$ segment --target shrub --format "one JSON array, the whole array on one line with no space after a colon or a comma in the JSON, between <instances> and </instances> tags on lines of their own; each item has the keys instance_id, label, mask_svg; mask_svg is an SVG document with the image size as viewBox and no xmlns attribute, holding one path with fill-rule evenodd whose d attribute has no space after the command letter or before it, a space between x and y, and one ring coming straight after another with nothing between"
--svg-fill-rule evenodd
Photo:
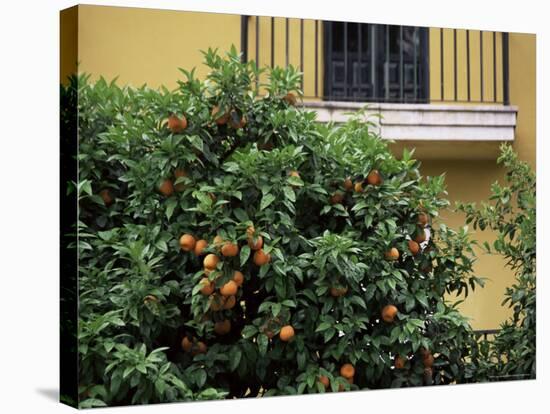
<instances>
[{"instance_id":1,"label":"shrub","mask_svg":"<svg viewBox=\"0 0 550 414\"><path fill-rule=\"evenodd\" d=\"M177 90L120 87L101 79L93 84L83 75L68 86L79 91L79 182L74 186L79 198L80 390L82 406L301 393L452 383L463 380L465 358L472 332L465 318L444 298L448 294L466 294L481 281L472 274L473 255L466 228L455 231L437 222L438 210L448 207L442 176L424 179L410 151L397 160L361 113L342 126L317 124L314 113L295 107L300 75L294 68L269 70L267 85L256 85L260 71L251 63L242 63L234 49L224 59L209 49L204 58L211 71L204 82L186 70Z\"/></svg>"},{"instance_id":2,"label":"shrub","mask_svg":"<svg viewBox=\"0 0 550 414\"><path fill-rule=\"evenodd\" d=\"M490 203L482 203L478 208L473 204L459 203L458 209L466 213L468 223L473 223L474 228L493 230L498 235L492 244L485 243L485 252L502 255L506 260L507 266L515 272L516 279L514 284L506 289L503 304L513 308L513 316L501 325L501 331L490 341L481 342L478 355L474 355L472 371L482 379L494 379L498 380L532 378L536 378L536 181L535 174L528 164L519 160L517 155L510 146L503 145L497 162L506 169L506 184L502 185L497 182L492 185L491 190Z\"/></svg>"}]
</instances>

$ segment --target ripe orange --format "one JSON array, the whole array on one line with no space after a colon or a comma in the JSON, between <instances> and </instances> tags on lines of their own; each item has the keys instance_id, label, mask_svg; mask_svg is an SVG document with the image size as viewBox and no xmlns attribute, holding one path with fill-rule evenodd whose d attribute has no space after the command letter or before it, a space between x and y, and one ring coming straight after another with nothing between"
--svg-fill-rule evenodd
<instances>
[{"instance_id":1,"label":"ripe orange","mask_svg":"<svg viewBox=\"0 0 550 414\"><path fill-rule=\"evenodd\" d=\"M429 217L426 212L422 212L418 214L418 224L419 224L424 227L428 224L429 218Z\"/></svg>"},{"instance_id":2,"label":"ripe orange","mask_svg":"<svg viewBox=\"0 0 550 414\"><path fill-rule=\"evenodd\" d=\"M200 354L203 354L207 352L207 347L205 343L201 341L198 341L193 348L192 353L193 356Z\"/></svg>"},{"instance_id":3,"label":"ripe orange","mask_svg":"<svg viewBox=\"0 0 550 414\"><path fill-rule=\"evenodd\" d=\"M204 268L209 270L213 270L216 269L217 265L219 262L219 257L214 254L208 254L205 258L203 262Z\"/></svg>"},{"instance_id":4,"label":"ripe orange","mask_svg":"<svg viewBox=\"0 0 550 414\"><path fill-rule=\"evenodd\" d=\"M396 355L394 362L394 365L396 369L402 369L405 367L406 359L400 356L401 355Z\"/></svg>"},{"instance_id":5,"label":"ripe orange","mask_svg":"<svg viewBox=\"0 0 550 414\"><path fill-rule=\"evenodd\" d=\"M104 203L106 206L110 206L113 202L114 200L109 189L102 189L99 193L99 195L102 199Z\"/></svg>"},{"instance_id":6,"label":"ripe orange","mask_svg":"<svg viewBox=\"0 0 550 414\"><path fill-rule=\"evenodd\" d=\"M194 248L194 252L196 256L201 256L206 248L208 247L208 243L206 240L202 239L197 241Z\"/></svg>"},{"instance_id":7,"label":"ripe orange","mask_svg":"<svg viewBox=\"0 0 550 414\"><path fill-rule=\"evenodd\" d=\"M186 352L188 352L192 350L193 344L191 340L186 336L182 339L181 343L182 349Z\"/></svg>"},{"instance_id":8,"label":"ripe orange","mask_svg":"<svg viewBox=\"0 0 550 414\"><path fill-rule=\"evenodd\" d=\"M174 192L174 187L172 181L168 179L164 179L158 188L160 193L166 197L167 197L171 196Z\"/></svg>"},{"instance_id":9,"label":"ripe orange","mask_svg":"<svg viewBox=\"0 0 550 414\"><path fill-rule=\"evenodd\" d=\"M183 177L187 177L187 173L184 169L180 168L179 168L174 171L174 176L176 180L179 178ZM184 191L186 187L187 186L183 183L177 183L179 184L175 184L175 191L180 192Z\"/></svg>"},{"instance_id":10,"label":"ripe orange","mask_svg":"<svg viewBox=\"0 0 550 414\"><path fill-rule=\"evenodd\" d=\"M194 250L196 245L196 241L194 237L192 235L188 234L184 234L180 237L179 241L180 247L183 251L187 251L188 252Z\"/></svg>"},{"instance_id":11,"label":"ripe orange","mask_svg":"<svg viewBox=\"0 0 550 414\"><path fill-rule=\"evenodd\" d=\"M341 204L344 199L344 197L342 193L337 191L331 196L329 200L330 204L334 205L335 204Z\"/></svg>"},{"instance_id":12,"label":"ripe orange","mask_svg":"<svg viewBox=\"0 0 550 414\"><path fill-rule=\"evenodd\" d=\"M390 250L385 253L385 258L388 260L398 260L400 255L398 249L394 247L393 246Z\"/></svg>"},{"instance_id":13,"label":"ripe orange","mask_svg":"<svg viewBox=\"0 0 550 414\"><path fill-rule=\"evenodd\" d=\"M432 354L428 352L428 353L423 356L423 364L426 368L430 368L433 366L434 362L434 358Z\"/></svg>"},{"instance_id":14,"label":"ripe orange","mask_svg":"<svg viewBox=\"0 0 550 414\"><path fill-rule=\"evenodd\" d=\"M213 240L213 243L215 247L219 248L221 244L225 241L223 239L220 235L216 235Z\"/></svg>"},{"instance_id":15,"label":"ripe orange","mask_svg":"<svg viewBox=\"0 0 550 414\"><path fill-rule=\"evenodd\" d=\"M223 125L227 123L229 119L229 111L219 117L218 114L220 111L219 105L215 105L217 106L214 106L211 112L211 116L214 118L217 125Z\"/></svg>"},{"instance_id":16,"label":"ripe orange","mask_svg":"<svg viewBox=\"0 0 550 414\"><path fill-rule=\"evenodd\" d=\"M339 297L343 296L347 293L348 289L347 285L342 287L331 287L330 290L330 294L334 297Z\"/></svg>"},{"instance_id":17,"label":"ripe orange","mask_svg":"<svg viewBox=\"0 0 550 414\"><path fill-rule=\"evenodd\" d=\"M231 296L236 294L238 290L238 285L232 280L231 280L226 283L220 288L220 293L224 296L226 297Z\"/></svg>"},{"instance_id":18,"label":"ripe orange","mask_svg":"<svg viewBox=\"0 0 550 414\"><path fill-rule=\"evenodd\" d=\"M358 193L362 193L363 191L363 183L360 181L359 181L354 184L354 191Z\"/></svg>"},{"instance_id":19,"label":"ripe orange","mask_svg":"<svg viewBox=\"0 0 550 414\"><path fill-rule=\"evenodd\" d=\"M354 187L352 180L349 177L345 179L343 185L345 190L347 191L351 191Z\"/></svg>"},{"instance_id":20,"label":"ripe orange","mask_svg":"<svg viewBox=\"0 0 550 414\"><path fill-rule=\"evenodd\" d=\"M225 297L222 296L218 294L212 294L209 299L209 309L215 312L219 311L223 308L224 308L226 302Z\"/></svg>"},{"instance_id":21,"label":"ripe orange","mask_svg":"<svg viewBox=\"0 0 550 414\"><path fill-rule=\"evenodd\" d=\"M418 243L422 243L426 240L426 236L425 232L423 228L418 228L415 237L415 241Z\"/></svg>"},{"instance_id":22,"label":"ripe orange","mask_svg":"<svg viewBox=\"0 0 550 414\"><path fill-rule=\"evenodd\" d=\"M211 295L214 291L215 287L214 283L212 282L207 278L202 278L199 283L203 286L200 291L203 295L207 296Z\"/></svg>"},{"instance_id":23,"label":"ripe orange","mask_svg":"<svg viewBox=\"0 0 550 414\"><path fill-rule=\"evenodd\" d=\"M143 303L146 304L153 302L157 302L158 300L156 296L152 295L146 295L144 298Z\"/></svg>"},{"instance_id":24,"label":"ripe orange","mask_svg":"<svg viewBox=\"0 0 550 414\"><path fill-rule=\"evenodd\" d=\"M294 328L290 325L286 325L281 328L279 335L280 339L284 342L288 342L289 341L294 337L295 333Z\"/></svg>"},{"instance_id":25,"label":"ripe orange","mask_svg":"<svg viewBox=\"0 0 550 414\"><path fill-rule=\"evenodd\" d=\"M223 306L224 309L229 310L227 309L232 309L236 304L236 298L233 294L232 296L227 297Z\"/></svg>"},{"instance_id":26,"label":"ripe orange","mask_svg":"<svg viewBox=\"0 0 550 414\"><path fill-rule=\"evenodd\" d=\"M291 106L295 106L297 102L296 96L293 93L289 92L283 98L283 99L287 104Z\"/></svg>"},{"instance_id":27,"label":"ripe orange","mask_svg":"<svg viewBox=\"0 0 550 414\"><path fill-rule=\"evenodd\" d=\"M173 114L168 118L168 128L174 133L179 133L183 131L183 130L187 128L187 120L185 116L183 114L181 118Z\"/></svg>"},{"instance_id":28,"label":"ripe orange","mask_svg":"<svg viewBox=\"0 0 550 414\"><path fill-rule=\"evenodd\" d=\"M323 375L320 375L318 378L319 381L324 387L326 390L330 385L330 381L328 377Z\"/></svg>"},{"instance_id":29,"label":"ripe orange","mask_svg":"<svg viewBox=\"0 0 550 414\"><path fill-rule=\"evenodd\" d=\"M298 171L294 170L293 170L291 171L290 171L288 175L291 177L301 178L300 177L300 175Z\"/></svg>"},{"instance_id":30,"label":"ripe orange","mask_svg":"<svg viewBox=\"0 0 550 414\"><path fill-rule=\"evenodd\" d=\"M373 170L371 171L370 171L367 177L367 180L368 184L376 186L380 185L382 182L382 178L380 174L377 170Z\"/></svg>"},{"instance_id":31,"label":"ripe orange","mask_svg":"<svg viewBox=\"0 0 550 414\"><path fill-rule=\"evenodd\" d=\"M214 330L217 335L224 335L229 333L231 329L231 324L230 320L227 319L222 321L216 322L214 326Z\"/></svg>"},{"instance_id":32,"label":"ripe orange","mask_svg":"<svg viewBox=\"0 0 550 414\"><path fill-rule=\"evenodd\" d=\"M397 307L393 305L386 305L382 310L381 314L384 321L388 323L392 323L397 315L398 311Z\"/></svg>"},{"instance_id":33,"label":"ripe orange","mask_svg":"<svg viewBox=\"0 0 550 414\"><path fill-rule=\"evenodd\" d=\"M251 250L258 250L262 248L263 246L263 239L261 235L256 236L258 237L252 237L248 238L248 244Z\"/></svg>"},{"instance_id":34,"label":"ripe orange","mask_svg":"<svg viewBox=\"0 0 550 414\"><path fill-rule=\"evenodd\" d=\"M254 236L255 232L255 228L252 226L248 226L246 232L247 238L250 238Z\"/></svg>"},{"instance_id":35,"label":"ripe orange","mask_svg":"<svg viewBox=\"0 0 550 414\"><path fill-rule=\"evenodd\" d=\"M350 379L354 377L355 371L354 367L352 364L348 363L345 363L340 369L340 375L345 378L348 379Z\"/></svg>"},{"instance_id":36,"label":"ripe orange","mask_svg":"<svg viewBox=\"0 0 550 414\"><path fill-rule=\"evenodd\" d=\"M238 271L235 271L233 275L233 280L237 285L239 287L243 284L244 280L244 276L242 272Z\"/></svg>"},{"instance_id":37,"label":"ripe orange","mask_svg":"<svg viewBox=\"0 0 550 414\"><path fill-rule=\"evenodd\" d=\"M262 266L270 262L271 258L271 255L266 253L261 249L258 249L254 254L253 259L254 263L258 266Z\"/></svg>"},{"instance_id":38,"label":"ripe orange","mask_svg":"<svg viewBox=\"0 0 550 414\"><path fill-rule=\"evenodd\" d=\"M224 257L232 257L237 256L239 252L239 248L238 245L230 242L225 242L221 248L221 252Z\"/></svg>"},{"instance_id":39,"label":"ripe orange","mask_svg":"<svg viewBox=\"0 0 550 414\"><path fill-rule=\"evenodd\" d=\"M408 240L408 248L412 255L414 255L418 254L420 250L420 246L419 245L416 241L412 240Z\"/></svg>"}]
</instances>

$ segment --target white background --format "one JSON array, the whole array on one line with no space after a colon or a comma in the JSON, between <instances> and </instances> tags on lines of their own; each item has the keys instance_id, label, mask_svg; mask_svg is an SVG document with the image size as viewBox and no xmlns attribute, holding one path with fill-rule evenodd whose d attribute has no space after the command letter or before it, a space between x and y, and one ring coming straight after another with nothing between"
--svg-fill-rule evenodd
<instances>
[{"instance_id":1,"label":"white background","mask_svg":"<svg viewBox=\"0 0 550 414\"><path fill-rule=\"evenodd\" d=\"M58 10L75 4L68 1L49 0L33 1L16 0L2 2L0 6L0 325L0 413L64 413L73 410L57 403L58 385L58 271L59 265L58 144L58 71L59 43ZM101 409L100 413L181 413L218 412L261 413L325 412L349 411L393 413L398 411L416 413L503 412L507 413L542 412L548 409L542 390L549 390L547 353L549 340L548 327L548 263L548 203L542 197L547 189L548 167L542 160L548 153L548 135L544 129L543 113L548 114L548 87L542 74L550 75L548 68L549 11L545 10L544 1L418 1L323 1L297 1L191 0L169 1L91 1L87 3L187 10L195 10L415 25L531 32L537 32L537 98L538 210L538 258L538 379L533 381L332 394L317 396L292 397L107 409Z\"/></svg>"}]
</instances>

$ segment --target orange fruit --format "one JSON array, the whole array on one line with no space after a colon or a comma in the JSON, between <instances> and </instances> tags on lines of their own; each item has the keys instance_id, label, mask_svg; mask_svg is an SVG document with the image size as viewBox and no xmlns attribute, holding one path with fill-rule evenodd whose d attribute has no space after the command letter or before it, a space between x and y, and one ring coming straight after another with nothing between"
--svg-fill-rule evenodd
<instances>
[{"instance_id":1,"label":"orange fruit","mask_svg":"<svg viewBox=\"0 0 550 414\"><path fill-rule=\"evenodd\" d=\"M227 319L222 321L216 322L214 326L214 330L217 335L223 335L228 334L231 330L231 324L230 320Z\"/></svg>"},{"instance_id":2,"label":"orange fruit","mask_svg":"<svg viewBox=\"0 0 550 414\"><path fill-rule=\"evenodd\" d=\"M188 234L184 234L180 237L179 241L180 247L183 251L187 251L188 252L194 250L196 245L196 241L194 237L192 235Z\"/></svg>"},{"instance_id":3,"label":"orange fruit","mask_svg":"<svg viewBox=\"0 0 550 414\"><path fill-rule=\"evenodd\" d=\"M171 196L174 192L174 187L172 181L168 179L164 179L158 188L160 193L166 197L167 197Z\"/></svg>"},{"instance_id":4,"label":"orange fruit","mask_svg":"<svg viewBox=\"0 0 550 414\"><path fill-rule=\"evenodd\" d=\"M215 287L214 283L212 282L207 278L202 278L199 283L199 284L203 286L200 291L203 295L207 296L211 295L214 291Z\"/></svg>"},{"instance_id":5,"label":"orange fruit","mask_svg":"<svg viewBox=\"0 0 550 414\"><path fill-rule=\"evenodd\" d=\"M220 109L218 105L217 105L215 106L214 106L211 112L211 116L214 118L217 125L223 125L227 123L229 119L229 111L224 114L220 116L218 116Z\"/></svg>"},{"instance_id":6,"label":"orange fruit","mask_svg":"<svg viewBox=\"0 0 550 414\"><path fill-rule=\"evenodd\" d=\"M168 118L168 128L174 133L179 133L183 131L183 130L187 128L187 120L185 116L183 114L181 118L173 114Z\"/></svg>"},{"instance_id":7,"label":"orange fruit","mask_svg":"<svg viewBox=\"0 0 550 414\"><path fill-rule=\"evenodd\" d=\"M288 342L289 341L294 337L295 333L294 328L290 325L286 325L281 328L279 335L280 339L284 342Z\"/></svg>"},{"instance_id":8,"label":"orange fruit","mask_svg":"<svg viewBox=\"0 0 550 414\"><path fill-rule=\"evenodd\" d=\"M113 202L114 200L109 189L102 189L99 193L99 195L102 199L104 203L106 206L110 206Z\"/></svg>"},{"instance_id":9,"label":"orange fruit","mask_svg":"<svg viewBox=\"0 0 550 414\"><path fill-rule=\"evenodd\" d=\"M398 355L397 354L394 360L394 365L396 369L402 369L405 367L406 359Z\"/></svg>"},{"instance_id":10,"label":"orange fruit","mask_svg":"<svg viewBox=\"0 0 550 414\"><path fill-rule=\"evenodd\" d=\"M408 248L412 255L414 255L418 254L420 250L420 246L419 245L416 241L412 240L408 240Z\"/></svg>"},{"instance_id":11,"label":"orange fruit","mask_svg":"<svg viewBox=\"0 0 550 414\"><path fill-rule=\"evenodd\" d=\"M298 171L294 170L290 171L288 175L291 177L300 178L300 175Z\"/></svg>"},{"instance_id":12,"label":"orange fruit","mask_svg":"<svg viewBox=\"0 0 550 414\"><path fill-rule=\"evenodd\" d=\"M426 212L422 212L418 214L418 224L425 227L428 223L429 221L429 217Z\"/></svg>"},{"instance_id":13,"label":"orange fruit","mask_svg":"<svg viewBox=\"0 0 550 414\"><path fill-rule=\"evenodd\" d=\"M382 179L380 174L377 170L373 170L371 171L370 171L367 177L367 180L368 184L376 186L381 184L382 183Z\"/></svg>"},{"instance_id":14,"label":"orange fruit","mask_svg":"<svg viewBox=\"0 0 550 414\"><path fill-rule=\"evenodd\" d=\"M230 242L225 242L221 248L221 252L224 257L232 257L237 256L239 252L239 248L238 245Z\"/></svg>"},{"instance_id":15,"label":"orange fruit","mask_svg":"<svg viewBox=\"0 0 550 414\"><path fill-rule=\"evenodd\" d=\"M244 276L242 272L238 271L235 271L233 275L233 280L237 285L239 287L243 284L244 280Z\"/></svg>"},{"instance_id":16,"label":"orange fruit","mask_svg":"<svg viewBox=\"0 0 550 414\"><path fill-rule=\"evenodd\" d=\"M247 238L250 238L254 236L255 232L255 228L252 226L248 226L246 232Z\"/></svg>"},{"instance_id":17,"label":"orange fruit","mask_svg":"<svg viewBox=\"0 0 550 414\"><path fill-rule=\"evenodd\" d=\"M144 298L143 303L146 304L153 302L157 302L158 300L156 296L152 295L146 295Z\"/></svg>"},{"instance_id":18,"label":"orange fruit","mask_svg":"<svg viewBox=\"0 0 550 414\"><path fill-rule=\"evenodd\" d=\"M227 309L225 310L232 309L236 304L236 298L233 294L232 296L227 297L223 306L223 309Z\"/></svg>"},{"instance_id":19,"label":"orange fruit","mask_svg":"<svg viewBox=\"0 0 550 414\"><path fill-rule=\"evenodd\" d=\"M208 247L208 243L206 240L202 239L197 241L194 248L194 252L196 256L201 256L206 248Z\"/></svg>"},{"instance_id":20,"label":"orange fruit","mask_svg":"<svg viewBox=\"0 0 550 414\"><path fill-rule=\"evenodd\" d=\"M432 354L431 353L427 353L427 354L423 356L423 363L424 367L429 368L430 368L433 366L434 362L434 358Z\"/></svg>"},{"instance_id":21,"label":"orange fruit","mask_svg":"<svg viewBox=\"0 0 550 414\"><path fill-rule=\"evenodd\" d=\"M330 381L328 377L323 375L320 375L318 378L319 381L324 387L326 389L329 387L330 383Z\"/></svg>"},{"instance_id":22,"label":"orange fruit","mask_svg":"<svg viewBox=\"0 0 550 414\"><path fill-rule=\"evenodd\" d=\"M219 247L224 241L222 237L220 235L216 235L213 240L213 243L215 247Z\"/></svg>"},{"instance_id":23,"label":"orange fruit","mask_svg":"<svg viewBox=\"0 0 550 414\"><path fill-rule=\"evenodd\" d=\"M214 254L208 254L205 258L203 262L204 268L209 270L213 270L216 269L217 265L219 262L219 257Z\"/></svg>"},{"instance_id":24,"label":"orange fruit","mask_svg":"<svg viewBox=\"0 0 550 414\"><path fill-rule=\"evenodd\" d=\"M247 122L245 117L244 115L237 121L236 119L235 112L232 112L229 118L229 124L232 128L237 129L244 128Z\"/></svg>"},{"instance_id":25,"label":"orange fruit","mask_svg":"<svg viewBox=\"0 0 550 414\"><path fill-rule=\"evenodd\" d=\"M355 370L353 365L349 363L345 363L340 369L340 375L345 378L348 379L353 378L355 373Z\"/></svg>"},{"instance_id":26,"label":"orange fruit","mask_svg":"<svg viewBox=\"0 0 550 414\"><path fill-rule=\"evenodd\" d=\"M425 229L419 228L417 232L414 240L418 243L423 243L426 239L426 234L424 230Z\"/></svg>"},{"instance_id":27,"label":"orange fruit","mask_svg":"<svg viewBox=\"0 0 550 414\"><path fill-rule=\"evenodd\" d=\"M263 246L263 239L261 235L256 236L258 237L252 237L248 238L248 244L251 250L256 250L254 251L261 249Z\"/></svg>"},{"instance_id":28,"label":"orange fruit","mask_svg":"<svg viewBox=\"0 0 550 414\"><path fill-rule=\"evenodd\" d=\"M238 285L232 280L231 280L226 283L220 288L220 293L224 296L226 297L231 296L236 294L238 290Z\"/></svg>"},{"instance_id":29,"label":"orange fruit","mask_svg":"<svg viewBox=\"0 0 550 414\"><path fill-rule=\"evenodd\" d=\"M207 352L207 347L205 343L201 341L198 341L193 348L192 353L193 356L200 354L203 354Z\"/></svg>"},{"instance_id":30,"label":"orange fruit","mask_svg":"<svg viewBox=\"0 0 550 414\"><path fill-rule=\"evenodd\" d=\"M362 193L363 191L363 183L360 181L359 181L354 184L354 191L358 193Z\"/></svg>"},{"instance_id":31,"label":"orange fruit","mask_svg":"<svg viewBox=\"0 0 550 414\"><path fill-rule=\"evenodd\" d=\"M283 99L287 104L291 106L295 106L297 102L296 96L293 93L289 92L283 98Z\"/></svg>"},{"instance_id":32,"label":"orange fruit","mask_svg":"<svg viewBox=\"0 0 550 414\"><path fill-rule=\"evenodd\" d=\"M393 305L386 305L382 310L381 314L384 321L388 323L392 323L397 315L398 311L397 307Z\"/></svg>"},{"instance_id":33,"label":"orange fruit","mask_svg":"<svg viewBox=\"0 0 550 414\"><path fill-rule=\"evenodd\" d=\"M394 247L393 247L385 253L385 258L388 260L398 260L400 255L398 249Z\"/></svg>"},{"instance_id":34,"label":"orange fruit","mask_svg":"<svg viewBox=\"0 0 550 414\"><path fill-rule=\"evenodd\" d=\"M225 297L222 296L218 294L212 294L209 299L209 307L212 311L216 312L222 310L222 308L224 308L226 302Z\"/></svg>"},{"instance_id":35,"label":"orange fruit","mask_svg":"<svg viewBox=\"0 0 550 414\"><path fill-rule=\"evenodd\" d=\"M188 352L192 350L193 344L191 340L186 336L182 339L181 343L182 349L186 352Z\"/></svg>"},{"instance_id":36,"label":"orange fruit","mask_svg":"<svg viewBox=\"0 0 550 414\"><path fill-rule=\"evenodd\" d=\"M187 177L187 172L183 169L179 168L174 171L174 177L177 181L177 179L183 177ZM187 186L183 183L177 183L179 184L175 184L175 191L180 192L184 191L186 187Z\"/></svg>"},{"instance_id":37,"label":"orange fruit","mask_svg":"<svg viewBox=\"0 0 550 414\"><path fill-rule=\"evenodd\" d=\"M347 285L343 287L332 287L330 288L330 292L331 296L335 297L339 297L343 296L347 293L348 289Z\"/></svg>"},{"instance_id":38,"label":"orange fruit","mask_svg":"<svg viewBox=\"0 0 550 414\"><path fill-rule=\"evenodd\" d=\"M342 193L340 192L335 192L330 198L329 200L330 204L334 205L335 204L341 204L344 199L344 197Z\"/></svg>"},{"instance_id":39,"label":"orange fruit","mask_svg":"<svg viewBox=\"0 0 550 414\"><path fill-rule=\"evenodd\" d=\"M354 187L354 185L351 179L349 177L344 180L343 186L346 191L351 191Z\"/></svg>"},{"instance_id":40,"label":"orange fruit","mask_svg":"<svg viewBox=\"0 0 550 414\"><path fill-rule=\"evenodd\" d=\"M254 254L253 259L254 263L258 266L262 266L270 262L271 258L271 255L266 253L261 249L258 249Z\"/></svg>"}]
</instances>

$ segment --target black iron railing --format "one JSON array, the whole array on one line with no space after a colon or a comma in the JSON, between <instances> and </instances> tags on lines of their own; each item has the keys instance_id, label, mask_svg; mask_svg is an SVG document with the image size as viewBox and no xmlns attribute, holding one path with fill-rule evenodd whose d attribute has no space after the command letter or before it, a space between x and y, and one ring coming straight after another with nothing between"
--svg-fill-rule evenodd
<instances>
[{"instance_id":1,"label":"black iron railing","mask_svg":"<svg viewBox=\"0 0 550 414\"><path fill-rule=\"evenodd\" d=\"M252 16L241 16L241 48L244 60L253 59L261 65L298 66L304 74L302 82L305 98L345 101L410 103L419 102L456 102L509 104L509 44L508 33L489 32L453 29L430 29L422 27L400 26Z\"/></svg>"},{"instance_id":2,"label":"black iron railing","mask_svg":"<svg viewBox=\"0 0 550 414\"><path fill-rule=\"evenodd\" d=\"M489 336L494 336L500 332L500 329L488 329L486 330L474 330L474 334L475 334L477 338L479 338L483 337L484 340L487 340Z\"/></svg>"}]
</instances>

